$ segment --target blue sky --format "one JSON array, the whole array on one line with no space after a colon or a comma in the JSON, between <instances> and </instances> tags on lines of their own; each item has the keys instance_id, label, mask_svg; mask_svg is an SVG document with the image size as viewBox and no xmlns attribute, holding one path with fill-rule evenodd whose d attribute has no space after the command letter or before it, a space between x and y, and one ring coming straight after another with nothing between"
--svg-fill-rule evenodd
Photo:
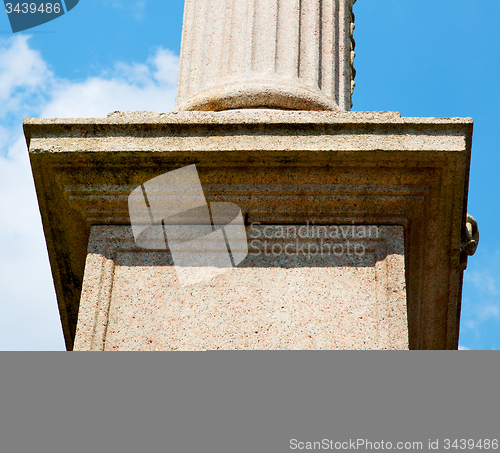
<instances>
[{"instance_id":1,"label":"blue sky","mask_svg":"<svg viewBox=\"0 0 500 453\"><path fill-rule=\"evenodd\" d=\"M182 23L183 0L81 0L76 8L61 18L22 33L12 34L6 14L0 10L0 350L63 350L64 346L39 213L22 131L22 118L27 117L99 117L115 110L143 110L168 111L173 109ZM472 349L500 349L500 238L495 229L499 222L499 155L496 137L500 96L500 33L500 2L496 0L358 0L355 6L356 22L357 83L353 110L366 111L388 110L401 112L402 116L443 117L471 117L475 120L468 210L479 222L481 237L478 252L470 260L465 274L460 341L462 347Z\"/></svg>"}]
</instances>

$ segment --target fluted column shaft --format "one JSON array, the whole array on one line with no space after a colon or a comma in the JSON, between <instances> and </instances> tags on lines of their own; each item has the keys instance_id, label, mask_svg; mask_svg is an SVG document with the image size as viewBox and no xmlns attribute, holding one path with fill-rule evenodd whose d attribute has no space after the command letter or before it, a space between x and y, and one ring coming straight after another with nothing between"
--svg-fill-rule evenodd
<instances>
[{"instance_id":1,"label":"fluted column shaft","mask_svg":"<svg viewBox=\"0 0 500 453\"><path fill-rule=\"evenodd\" d=\"M177 110L218 110L261 107L306 110L349 110L351 106L351 94L353 75L352 61L354 56L352 35L353 25L352 5L355 0L186 0L181 53L177 99Z\"/></svg>"}]
</instances>

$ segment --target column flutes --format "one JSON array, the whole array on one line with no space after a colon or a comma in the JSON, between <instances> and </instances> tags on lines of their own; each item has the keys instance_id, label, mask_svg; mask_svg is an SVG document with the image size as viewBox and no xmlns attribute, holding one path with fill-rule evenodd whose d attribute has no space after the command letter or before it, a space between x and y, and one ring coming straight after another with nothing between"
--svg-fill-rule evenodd
<instances>
[{"instance_id":1,"label":"column flutes","mask_svg":"<svg viewBox=\"0 0 500 453\"><path fill-rule=\"evenodd\" d=\"M249 108L269 108L307 110L349 110L351 106L351 90L354 73L352 65L353 51L352 37L353 23L352 5L355 0L186 0L176 106L176 110L219 110Z\"/></svg>"}]
</instances>

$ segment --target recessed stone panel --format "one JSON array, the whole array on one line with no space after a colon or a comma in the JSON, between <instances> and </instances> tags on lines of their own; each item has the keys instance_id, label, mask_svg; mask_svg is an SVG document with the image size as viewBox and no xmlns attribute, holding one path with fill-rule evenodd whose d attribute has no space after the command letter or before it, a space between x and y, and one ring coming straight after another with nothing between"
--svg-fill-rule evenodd
<instances>
[{"instance_id":1,"label":"recessed stone panel","mask_svg":"<svg viewBox=\"0 0 500 453\"><path fill-rule=\"evenodd\" d=\"M404 259L403 227L355 225L334 226L322 225L252 225L247 228L249 255L240 265L204 282L185 286L180 285L169 251L143 251L135 245L130 226L92 226L81 301L75 349L113 350L310 349L408 349L408 330Z\"/></svg>"}]
</instances>

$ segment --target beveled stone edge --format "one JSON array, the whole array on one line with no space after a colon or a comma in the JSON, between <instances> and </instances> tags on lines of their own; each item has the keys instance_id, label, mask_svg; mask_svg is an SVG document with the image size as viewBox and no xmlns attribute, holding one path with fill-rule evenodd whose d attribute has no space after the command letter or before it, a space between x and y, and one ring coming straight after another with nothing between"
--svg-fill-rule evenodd
<instances>
[{"instance_id":1,"label":"beveled stone edge","mask_svg":"<svg viewBox=\"0 0 500 453\"><path fill-rule=\"evenodd\" d=\"M153 124L158 125L209 125L216 124L220 125L241 124L314 124L318 125L329 124L383 124L398 125L402 124L421 125L473 125L473 118L465 117L441 118L403 117L397 112L329 112L291 111L264 109L250 109L248 110L229 110L218 112L200 112L202 111L161 113L155 112L136 112L118 111L109 114L107 118L52 118L48 119L36 118L25 118L23 123L25 131L29 132L42 126L59 125L86 125L90 126L101 125Z\"/></svg>"}]
</instances>

